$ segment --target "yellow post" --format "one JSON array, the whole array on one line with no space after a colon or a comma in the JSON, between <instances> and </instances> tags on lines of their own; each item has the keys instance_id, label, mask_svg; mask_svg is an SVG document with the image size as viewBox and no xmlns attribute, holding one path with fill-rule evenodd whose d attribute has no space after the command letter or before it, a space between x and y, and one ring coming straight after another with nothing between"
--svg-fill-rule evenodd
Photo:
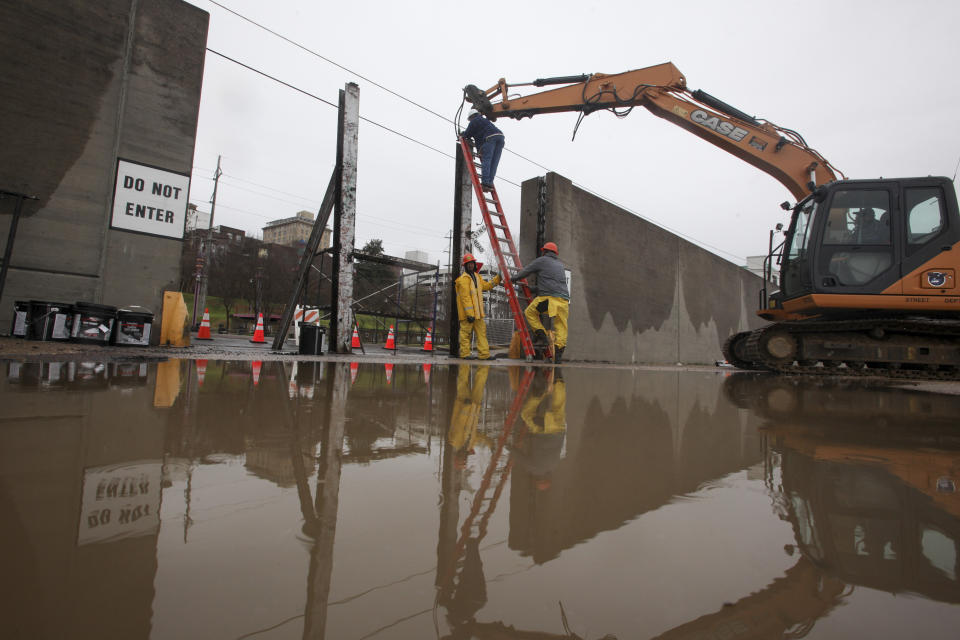
<instances>
[{"instance_id":1,"label":"yellow post","mask_svg":"<svg viewBox=\"0 0 960 640\"><path fill-rule=\"evenodd\" d=\"M180 292L166 291L164 295L162 316L160 346L186 347L190 346L190 338L187 308L184 301L183 296Z\"/></svg>"}]
</instances>

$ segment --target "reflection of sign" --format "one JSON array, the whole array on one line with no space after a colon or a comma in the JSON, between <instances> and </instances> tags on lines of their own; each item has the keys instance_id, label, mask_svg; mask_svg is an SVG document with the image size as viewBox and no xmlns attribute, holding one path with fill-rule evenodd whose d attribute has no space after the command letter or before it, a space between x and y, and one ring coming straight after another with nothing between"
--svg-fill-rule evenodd
<instances>
[{"instance_id":1,"label":"reflection of sign","mask_svg":"<svg viewBox=\"0 0 960 640\"><path fill-rule=\"evenodd\" d=\"M937 491L941 493L954 493L956 490L955 484L952 478L943 476L945 477L940 477L937 481Z\"/></svg>"},{"instance_id":2,"label":"reflection of sign","mask_svg":"<svg viewBox=\"0 0 960 640\"><path fill-rule=\"evenodd\" d=\"M86 469L84 475L82 508L79 525L78 546L94 543L110 542L125 538L157 533L159 529L160 488L162 469L162 463L158 461L142 461L131 463Z\"/></svg>"},{"instance_id":3,"label":"reflection of sign","mask_svg":"<svg viewBox=\"0 0 960 640\"><path fill-rule=\"evenodd\" d=\"M189 176L123 160L118 160L111 226L119 229L179 239L183 237L186 219L187 203L190 181Z\"/></svg>"}]
</instances>

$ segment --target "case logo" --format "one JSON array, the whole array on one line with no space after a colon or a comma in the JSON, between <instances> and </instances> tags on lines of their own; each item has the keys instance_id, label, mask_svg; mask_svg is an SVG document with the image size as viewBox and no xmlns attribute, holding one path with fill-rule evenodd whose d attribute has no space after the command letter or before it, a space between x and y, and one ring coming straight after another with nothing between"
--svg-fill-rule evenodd
<instances>
[{"instance_id":1,"label":"case logo","mask_svg":"<svg viewBox=\"0 0 960 640\"><path fill-rule=\"evenodd\" d=\"M691 113L690 118L693 122L710 129L735 141L740 142L748 135L748 131L729 122L721 120L718 116L714 116L703 110L697 109Z\"/></svg>"}]
</instances>

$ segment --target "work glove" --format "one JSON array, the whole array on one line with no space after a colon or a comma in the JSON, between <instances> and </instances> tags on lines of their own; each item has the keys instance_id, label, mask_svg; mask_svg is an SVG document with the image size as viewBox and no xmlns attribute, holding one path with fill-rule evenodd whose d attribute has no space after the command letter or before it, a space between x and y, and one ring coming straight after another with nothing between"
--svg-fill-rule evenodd
<instances>
[{"instance_id":1,"label":"work glove","mask_svg":"<svg viewBox=\"0 0 960 640\"><path fill-rule=\"evenodd\" d=\"M475 317L473 316L467 316L466 318L468 322L472 323L475 321Z\"/></svg>"}]
</instances>

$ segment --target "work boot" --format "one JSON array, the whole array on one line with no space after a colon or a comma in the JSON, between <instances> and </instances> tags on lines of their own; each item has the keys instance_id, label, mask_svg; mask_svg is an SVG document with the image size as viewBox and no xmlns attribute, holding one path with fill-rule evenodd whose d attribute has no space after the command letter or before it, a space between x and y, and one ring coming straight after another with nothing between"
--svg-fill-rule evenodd
<instances>
[{"instance_id":1,"label":"work boot","mask_svg":"<svg viewBox=\"0 0 960 640\"><path fill-rule=\"evenodd\" d=\"M563 354L565 347L554 347L554 364L561 364Z\"/></svg>"}]
</instances>

